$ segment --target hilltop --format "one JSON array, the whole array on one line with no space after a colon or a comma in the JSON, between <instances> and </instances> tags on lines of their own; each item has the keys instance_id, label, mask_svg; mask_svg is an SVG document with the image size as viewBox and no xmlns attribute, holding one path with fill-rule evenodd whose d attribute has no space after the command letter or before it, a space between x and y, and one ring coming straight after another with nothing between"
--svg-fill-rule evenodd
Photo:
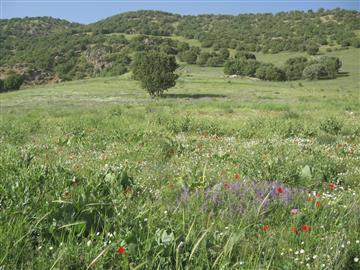
<instances>
[{"instance_id":1,"label":"hilltop","mask_svg":"<svg viewBox=\"0 0 360 270\"><path fill-rule=\"evenodd\" d=\"M0 77L4 77L11 70L23 74L27 82L41 83L51 81L61 81L100 76L119 75L127 72L134 52L153 49L177 56L178 61L213 66L221 66L225 63L217 58L226 48L232 55L237 51L245 51L275 54L283 51L294 52L304 52L310 47L320 48L320 51L330 51L352 47L360 47L360 40L356 33L360 28L360 12L339 9L329 10L321 10L315 12L311 11L305 12L297 11L268 14L212 15L184 16L158 11L139 11L122 13L88 25L72 23L63 20L46 17L0 20L0 46L2 47L0 61ZM205 60L200 59L200 52L209 52Z\"/></svg>"}]
</instances>

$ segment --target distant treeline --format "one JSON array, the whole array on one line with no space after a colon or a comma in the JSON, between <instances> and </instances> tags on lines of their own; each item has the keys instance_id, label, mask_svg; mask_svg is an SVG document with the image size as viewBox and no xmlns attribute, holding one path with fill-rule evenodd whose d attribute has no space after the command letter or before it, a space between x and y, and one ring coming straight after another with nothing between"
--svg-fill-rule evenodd
<instances>
[{"instance_id":1,"label":"distant treeline","mask_svg":"<svg viewBox=\"0 0 360 270\"><path fill-rule=\"evenodd\" d=\"M317 54L321 46L330 50L351 46L360 48L360 40L354 32L360 29L360 12L339 9L329 10L320 9L316 12L311 11L305 12L301 11L283 12L276 14L242 14L237 16L217 15L185 16L156 11L143 11L123 13L89 25L76 24L48 17L0 20L0 72L14 71L23 75L25 81L45 82L49 80L56 81L78 79L89 77L119 75L128 71L135 51L155 50L177 56L178 61L205 66L225 66L230 56L229 48L241 53L250 52L277 53L283 51L305 51L312 55ZM186 42L189 38L198 40L201 46L191 46ZM172 37L176 35L184 37L182 42ZM261 70L270 69L262 65ZM255 62L248 65L257 65Z\"/></svg>"}]
</instances>

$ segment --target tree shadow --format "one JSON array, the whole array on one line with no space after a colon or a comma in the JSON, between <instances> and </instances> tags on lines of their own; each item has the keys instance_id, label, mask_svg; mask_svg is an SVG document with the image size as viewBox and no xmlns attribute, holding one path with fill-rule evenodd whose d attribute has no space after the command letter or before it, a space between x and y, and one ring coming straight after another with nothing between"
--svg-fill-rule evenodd
<instances>
[{"instance_id":1,"label":"tree shadow","mask_svg":"<svg viewBox=\"0 0 360 270\"><path fill-rule=\"evenodd\" d=\"M349 72L338 72L336 76L337 77L348 77L349 76Z\"/></svg>"},{"instance_id":2,"label":"tree shadow","mask_svg":"<svg viewBox=\"0 0 360 270\"><path fill-rule=\"evenodd\" d=\"M174 94L168 93L170 94L163 94L162 97L165 98L178 98L193 99L210 98L223 98L227 97L225 95L215 94Z\"/></svg>"}]
</instances>

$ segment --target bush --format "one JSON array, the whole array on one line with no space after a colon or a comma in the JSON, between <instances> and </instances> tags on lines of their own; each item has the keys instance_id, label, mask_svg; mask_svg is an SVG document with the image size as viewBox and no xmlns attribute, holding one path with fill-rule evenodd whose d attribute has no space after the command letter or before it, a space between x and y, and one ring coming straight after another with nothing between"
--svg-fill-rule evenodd
<instances>
[{"instance_id":1,"label":"bush","mask_svg":"<svg viewBox=\"0 0 360 270\"><path fill-rule=\"evenodd\" d=\"M256 72L256 69L259 67L260 63L253 59L249 59L242 58L238 59L230 60L226 61L224 68L224 73L230 75L238 75L254 77Z\"/></svg>"},{"instance_id":2,"label":"bush","mask_svg":"<svg viewBox=\"0 0 360 270\"><path fill-rule=\"evenodd\" d=\"M319 51L319 46L315 44L311 44L307 46L306 47L306 52L310 55L316 55Z\"/></svg>"},{"instance_id":3,"label":"bush","mask_svg":"<svg viewBox=\"0 0 360 270\"><path fill-rule=\"evenodd\" d=\"M342 63L340 59L338 57L334 57L322 56L320 57L315 59L311 62L314 63L320 64L324 66L325 66L327 73L327 78L336 78L336 74L338 73L340 68L342 67Z\"/></svg>"},{"instance_id":4,"label":"bush","mask_svg":"<svg viewBox=\"0 0 360 270\"><path fill-rule=\"evenodd\" d=\"M199 56L196 63L201 66L205 66L208 60L211 56L211 54L207 52L201 52Z\"/></svg>"},{"instance_id":5,"label":"bush","mask_svg":"<svg viewBox=\"0 0 360 270\"><path fill-rule=\"evenodd\" d=\"M333 134L339 134L343 127L343 123L339 120L336 118L332 117L327 119L326 119L320 123L320 129L328 133Z\"/></svg>"},{"instance_id":6,"label":"bush","mask_svg":"<svg viewBox=\"0 0 360 270\"><path fill-rule=\"evenodd\" d=\"M178 66L174 56L166 55L166 54L154 51L138 53L135 57L132 67L133 73L134 78L140 81L143 88L146 89L150 96L156 96L161 95L167 89L171 87L175 86L178 75L174 74L174 72Z\"/></svg>"},{"instance_id":7,"label":"bush","mask_svg":"<svg viewBox=\"0 0 360 270\"><path fill-rule=\"evenodd\" d=\"M227 60L228 59L230 55L229 50L225 48L221 48L219 51L220 56L223 60Z\"/></svg>"},{"instance_id":8,"label":"bush","mask_svg":"<svg viewBox=\"0 0 360 270\"><path fill-rule=\"evenodd\" d=\"M235 55L235 58L239 58L252 59L256 60L256 56L254 54L244 51L237 51Z\"/></svg>"},{"instance_id":9,"label":"bush","mask_svg":"<svg viewBox=\"0 0 360 270\"><path fill-rule=\"evenodd\" d=\"M326 78L328 77L328 72L325 65L320 64L313 64L308 66L304 69L302 77L303 76L304 79L312 80L316 80Z\"/></svg>"},{"instance_id":10,"label":"bush","mask_svg":"<svg viewBox=\"0 0 360 270\"><path fill-rule=\"evenodd\" d=\"M23 82L23 77L21 75L15 74L10 74L4 81L4 90L8 91L11 90L18 90L21 86Z\"/></svg>"},{"instance_id":11,"label":"bush","mask_svg":"<svg viewBox=\"0 0 360 270\"><path fill-rule=\"evenodd\" d=\"M189 64L195 64L199 53L198 52L196 49L191 49L180 53L179 56L179 58L180 60Z\"/></svg>"},{"instance_id":12,"label":"bush","mask_svg":"<svg viewBox=\"0 0 360 270\"><path fill-rule=\"evenodd\" d=\"M256 77L263 80L276 81L284 81L286 78L285 72L281 69L276 67L272 64L260 64L256 71Z\"/></svg>"},{"instance_id":13,"label":"bush","mask_svg":"<svg viewBox=\"0 0 360 270\"><path fill-rule=\"evenodd\" d=\"M4 81L0 79L0 92L3 92L5 90L4 85Z\"/></svg>"},{"instance_id":14,"label":"bush","mask_svg":"<svg viewBox=\"0 0 360 270\"><path fill-rule=\"evenodd\" d=\"M289 58L285 63L284 69L286 76L287 80L296 80L301 79L304 68L305 69L307 62L307 58L305 57L295 57L293 58Z\"/></svg>"}]
</instances>

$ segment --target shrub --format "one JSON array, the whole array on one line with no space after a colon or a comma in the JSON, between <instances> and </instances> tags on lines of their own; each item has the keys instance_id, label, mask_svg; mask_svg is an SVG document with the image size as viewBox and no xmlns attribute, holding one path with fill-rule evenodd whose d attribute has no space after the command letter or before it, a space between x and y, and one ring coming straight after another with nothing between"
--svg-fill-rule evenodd
<instances>
[{"instance_id":1,"label":"shrub","mask_svg":"<svg viewBox=\"0 0 360 270\"><path fill-rule=\"evenodd\" d=\"M339 134L343 127L343 123L339 120L336 118L332 117L327 119L326 119L320 123L320 129L328 133L333 134Z\"/></svg>"},{"instance_id":2,"label":"shrub","mask_svg":"<svg viewBox=\"0 0 360 270\"><path fill-rule=\"evenodd\" d=\"M326 78L328 77L328 72L325 66L321 64L313 64L308 66L303 70L303 74L302 75L304 79L312 80L316 80Z\"/></svg>"},{"instance_id":3,"label":"shrub","mask_svg":"<svg viewBox=\"0 0 360 270\"><path fill-rule=\"evenodd\" d=\"M173 73L178 66L174 56L170 56L160 52L152 51L148 52L143 52L136 55L132 66L133 74L134 78L140 81L143 88L152 96L162 95L165 90L171 87L175 86L178 75Z\"/></svg>"},{"instance_id":4,"label":"shrub","mask_svg":"<svg viewBox=\"0 0 360 270\"><path fill-rule=\"evenodd\" d=\"M230 55L229 50L225 48L221 48L219 51L220 57L224 60L228 59Z\"/></svg>"},{"instance_id":5,"label":"shrub","mask_svg":"<svg viewBox=\"0 0 360 270\"><path fill-rule=\"evenodd\" d=\"M256 77L263 80L276 81L284 81L286 78L285 72L281 69L276 67L272 64L260 64L256 71Z\"/></svg>"},{"instance_id":6,"label":"shrub","mask_svg":"<svg viewBox=\"0 0 360 270\"><path fill-rule=\"evenodd\" d=\"M220 56L213 56L209 58L208 59L206 63L206 66L214 67L218 67L223 65L224 61L223 60Z\"/></svg>"},{"instance_id":7,"label":"shrub","mask_svg":"<svg viewBox=\"0 0 360 270\"><path fill-rule=\"evenodd\" d=\"M315 55L317 54L319 50L319 46L315 44L310 44L306 46L306 52L310 55Z\"/></svg>"},{"instance_id":8,"label":"shrub","mask_svg":"<svg viewBox=\"0 0 360 270\"><path fill-rule=\"evenodd\" d=\"M189 64L195 64L198 56L198 54L197 50L193 49L191 49L180 53L179 56L179 58L180 60Z\"/></svg>"},{"instance_id":9,"label":"shrub","mask_svg":"<svg viewBox=\"0 0 360 270\"><path fill-rule=\"evenodd\" d=\"M224 73L230 75L232 75L237 74L235 75L251 76L251 77L255 76L256 70L260 64L260 63L253 59L249 59L242 58L238 59L230 60L226 61L224 68Z\"/></svg>"},{"instance_id":10,"label":"shrub","mask_svg":"<svg viewBox=\"0 0 360 270\"><path fill-rule=\"evenodd\" d=\"M4 85L4 81L0 79L0 92L3 92L5 90Z\"/></svg>"},{"instance_id":11,"label":"shrub","mask_svg":"<svg viewBox=\"0 0 360 270\"><path fill-rule=\"evenodd\" d=\"M254 54L244 51L237 51L235 55L235 58L239 58L252 59L256 60L256 56Z\"/></svg>"},{"instance_id":12,"label":"shrub","mask_svg":"<svg viewBox=\"0 0 360 270\"><path fill-rule=\"evenodd\" d=\"M23 82L23 77L21 75L15 74L10 74L4 81L4 90L8 91L11 90L18 90L21 86Z\"/></svg>"},{"instance_id":13,"label":"shrub","mask_svg":"<svg viewBox=\"0 0 360 270\"><path fill-rule=\"evenodd\" d=\"M207 52L201 52L199 56L196 63L201 66L205 66L208 60L211 56L211 54Z\"/></svg>"},{"instance_id":14,"label":"shrub","mask_svg":"<svg viewBox=\"0 0 360 270\"><path fill-rule=\"evenodd\" d=\"M284 69L286 76L287 80L296 80L301 79L304 68L305 69L307 62L307 58L305 57L295 57L293 58L289 58L285 63Z\"/></svg>"}]
</instances>

